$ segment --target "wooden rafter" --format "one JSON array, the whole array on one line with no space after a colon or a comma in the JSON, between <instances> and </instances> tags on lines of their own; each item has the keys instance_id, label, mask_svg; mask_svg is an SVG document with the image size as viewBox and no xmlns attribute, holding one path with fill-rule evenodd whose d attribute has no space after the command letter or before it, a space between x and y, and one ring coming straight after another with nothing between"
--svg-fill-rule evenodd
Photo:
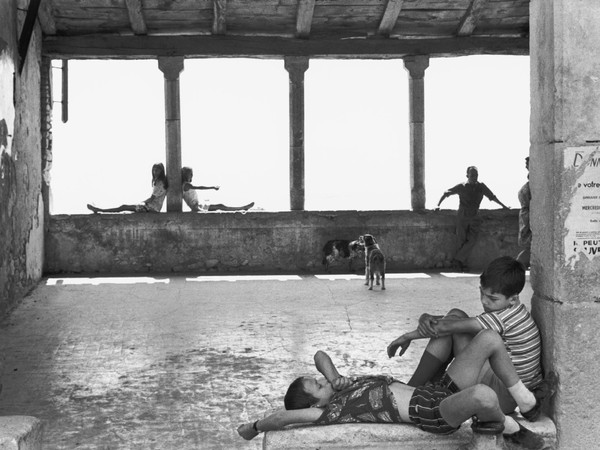
<instances>
[{"instance_id":1,"label":"wooden rafter","mask_svg":"<svg viewBox=\"0 0 600 450\"><path fill-rule=\"evenodd\" d=\"M53 13L52 4L52 0L44 0L41 4L38 12L38 16L41 28L43 33L47 35L53 35L57 32L54 18Z\"/></svg>"},{"instance_id":2,"label":"wooden rafter","mask_svg":"<svg viewBox=\"0 0 600 450\"><path fill-rule=\"evenodd\" d=\"M126 0L126 4L131 26L131 27L135 35L147 35L147 28L145 20L143 14L141 0Z\"/></svg>"},{"instance_id":3,"label":"wooden rafter","mask_svg":"<svg viewBox=\"0 0 600 450\"><path fill-rule=\"evenodd\" d=\"M28 6L26 15L18 42L18 50L20 59L19 68L19 74L23 70L28 51L29 45L35 26L38 17L38 13L41 0L31 0Z\"/></svg>"},{"instance_id":4,"label":"wooden rafter","mask_svg":"<svg viewBox=\"0 0 600 450\"><path fill-rule=\"evenodd\" d=\"M213 0L213 7L214 13L212 30L213 34L219 35L223 35L226 33L227 13L227 0Z\"/></svg>"},{"instance_id":5,"label":"wooden rafter","mask_svg":"<svg viewBox=\"0 0 600 450\"><path fill-rule=\"evenodd\" d=\"M296 34L297 37L305 39L309 37L311 29L314 11L315 4L315 0L299 0L297 13Z\"/></svg>"},{"instance_id":6,"label":"wooden rafter","mask_svg":"<svg viewBox=\"0 0 600 450\"><path fill-rule=\"evenodd\" d=\"M404 39L379 38L361 39L349 39L327 38L301 40L276 37L227 35L223 36L202 36L198 35L178 36L142 36L87 35L83 36L45 36L43 43L43 55L58 59L142 59L146 58L151 59L162 56L205 57L239 57L280 58L284 56L307 56L317 58L356 58L389 59L403 57L407 55L424 54L432 56L447 56L485 54L527 55L529 51L529 39L522 37L479 37L420 39L416 38Z\"/></svg>"},{"instance_id":7,"label":"wooden rafter","mask_svg":"<svg viewBox=\"0 0 600 450\"><path fill-rule=\"evenodd\" d=\"M381 21L380 23L378 33L384 36L389 36L394 28L400 12L402 8L404 0L388 0L388 2Z\"/></svg>"},{"instance_id":8,"label":"wooden rafter","mask_svg":"<svg viewBox=\"0 0 600 450\"><path fill-rule=\"evenodd\" d=\"M471 35L476 27L483 8L487 4L488 0L471 0L471 1L464 16L462 17L457 30L457 36L467 36Z\"/></svg>"}]
</instances>

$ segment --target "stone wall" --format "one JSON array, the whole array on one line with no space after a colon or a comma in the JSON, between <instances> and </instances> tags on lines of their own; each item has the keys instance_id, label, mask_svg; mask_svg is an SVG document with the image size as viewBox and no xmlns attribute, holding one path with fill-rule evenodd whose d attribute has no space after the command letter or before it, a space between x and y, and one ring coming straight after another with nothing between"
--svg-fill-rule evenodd
<instances>
[{"instance_id":1,"label":"stone wall","mask_svg":"<svg viewBox=\"0 0 600 450\"><path fill-rule=\"evenodd\" d=\"M322 247L330 239L355 239L362 234L369 233L375 236L386 256L389 271L435 269L449 266L455 247L455 211L427 211L420 213L404 211L293 211L289 212L211 213L110 214L68 216L64 215L51 216L46 237L45 272L49 274L68 273L86 273L90 274L190 272L195 273L303 273L323 272ZM496 256L517 254L518 211L482 211L483 231L468 263L475 270L479 270ZM331 269L335 272L348 272L348 266L346 262Z\"/></svg>"},{"instance_id":2,"label":"stone wall","mask_svg":"<svg viewBox=\"0 0 600 450\"><path fill-rule=\"evenodd\" d=\"M16 2L3 0L0 4L0 316L11 308L38 282L42 274L43 246L44 206L41 194L40 71L41 59L41 32L37 25L31 39L22 72L19 71L18 38L21 31L26 12L16 10Z\"/></svg>"}]
</instances>

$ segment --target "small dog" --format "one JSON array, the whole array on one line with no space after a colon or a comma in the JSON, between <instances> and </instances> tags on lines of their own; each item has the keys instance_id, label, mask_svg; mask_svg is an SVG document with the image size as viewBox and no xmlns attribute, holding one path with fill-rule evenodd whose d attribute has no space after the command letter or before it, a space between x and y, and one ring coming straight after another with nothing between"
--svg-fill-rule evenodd
<instances>
[{"instance_id":1,"label":"small dog","mask_svg":"<svg viewBox=\"0 0 600 450\"><path fill-rule=\"evenodd\" d=\"M385 275L386 263L385 256L373 236L369 234L365 234L364 236L360 236L358 241L364 245L365 249L365 285L370 285L369 290L373 290L373 282L376 275L376 285L380 285L379 280L381 276L381 289L385 291Z\"/></svg>"},{"instance_id":2,"label":"small dog","mask_svg":"<svg viewBox=\"0 0 600 450\"><path fill-rule=\"evenodd\" d=\"M329 266L333 263L345 259L349 259L349 270L352 271L353 262L359 257L363 246L361 246L357 240L353 241L347 240L328 240L322 250L323 255L322 264L326 266L326 269L329 273Z\"/></svg>"}]
</instances>

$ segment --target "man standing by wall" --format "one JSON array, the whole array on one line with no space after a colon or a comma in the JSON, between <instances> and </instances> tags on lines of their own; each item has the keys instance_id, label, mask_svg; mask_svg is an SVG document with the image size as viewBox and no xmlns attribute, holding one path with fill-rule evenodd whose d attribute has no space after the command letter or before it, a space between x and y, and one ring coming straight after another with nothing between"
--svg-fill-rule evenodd
<instances>
[{"instance_id":1,"label":"man standing by wall","mask_svg":"<svg viewBox=\"0 0 600 450\"><path fill-rule=\"evenodd\" d=\"M452 262L452 267L457 270L466 271L468 268L466 262L471 251L476 242L479 233L481 228L481 220L478 215L479 208L484 195L491 201L498 203L505 209L510 209L497 198L485 184L478 181L478 169L474 166L469 166L466 173L467 181L459 184L445 191L437 204L436 211L440 209L441 203L448 197L455 194L459 196L459 205L457 215L456 233L457 235L457 251Z\"/></svg>"}]
</instances>

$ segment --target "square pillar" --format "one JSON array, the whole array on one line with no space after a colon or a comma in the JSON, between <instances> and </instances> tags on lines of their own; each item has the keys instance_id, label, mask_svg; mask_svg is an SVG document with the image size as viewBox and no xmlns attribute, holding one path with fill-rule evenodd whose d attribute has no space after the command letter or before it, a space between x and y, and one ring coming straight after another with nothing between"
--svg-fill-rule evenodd
<instances>
[{"instance_id":1,"label":"square pillar","mask_svg":"<svg viewBox=\"0 0 600 450\"><path fill-rule=\"evenodd\" d=\"M600 425L596 417L600 412L600 392L597 388L597 375L600 371L600 335L597 331L600 315L600 48L600 3L596 0L531 0L530 7L531 112L530 182L532 197L530 213L533 237L532 244L531 278L534 295L532 302L533 313L542 333L545 370L556 370L561 381L551 412L558 429L558 449L596 448Z\"/></svg>"}]
</instances>

